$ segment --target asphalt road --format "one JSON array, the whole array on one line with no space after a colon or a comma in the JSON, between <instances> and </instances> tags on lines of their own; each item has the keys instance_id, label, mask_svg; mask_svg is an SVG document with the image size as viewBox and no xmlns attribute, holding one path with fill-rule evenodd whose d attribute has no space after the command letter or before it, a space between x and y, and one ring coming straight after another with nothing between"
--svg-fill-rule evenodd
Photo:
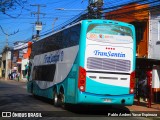
<instances>
[{"instance_id":1,"label":"asphalt road","mask_svg":"<svg viewBox=\"0 0 160 120\"><path fill-rule=\"evenodd\" d=\"M128 108L121 106L111 106L113 107L107 106L71 106L66 110L63 109L59 107L54 107L51 100L45 99L40 97L36 97L26 91L26 83L22 82L13 81L9 80L5 81L4 80L0 80L0 113L1 115L0 120L3 119L28 119L26 120L34 119L38 120L40 119L51 120L55 119L56 120L68 120L68 119L72 120L76 119L77 120L99 120L99 119L103 120L110 119L121 120L128 119L133 120L131 119L138 120L147 120L150 118L140 117L120 117L119 115L115 114L109 114L111 113L115 113L119 112L123 114L124 115L129 115L131 114ZM4 116L7 114L3 112L9 112L7 115L11 113L11 117L7 117L2 117L2 113ZM112 117L108 117L108 114L112 115Z\"/></svg>"}]
</instances>

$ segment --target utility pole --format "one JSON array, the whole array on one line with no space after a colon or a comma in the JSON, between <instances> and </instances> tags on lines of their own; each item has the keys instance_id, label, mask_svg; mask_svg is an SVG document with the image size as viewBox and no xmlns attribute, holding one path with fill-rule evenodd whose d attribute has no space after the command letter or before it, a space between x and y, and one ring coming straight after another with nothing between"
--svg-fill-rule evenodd
<instances>
[{"instance_id":1,"label":"utility pole","mask_svg":"<svg viewBox=\"0 0 160 120\"><path fill-rule=\"evenodd\" d=\"M88 18L92 19L96 18L94 19L100 19L102 14L102 7L104 3L103 0L89 0L88 11Z\"/></svg>"},{"instance_id":2,"label":"utility pole","mask_svg":"<svg viewBox=\"0 0 160 120\"><path fill-rule=\"evenodd\" d=\"M42 22L40 20L40 15L42 15L40 14L45 15L45 13L41 13L40 11L40 7L46 7L46 5L34 4L36 5L30 5L33 6L37 6L38 10L37 8L37 12L31 12L31 14L37 15L37 21L35 22L37 34L36 35L37 39L39 36L39 34L42 29Z\"/></svg>"},{"instance_id":3,"label":"utility pole","mask_svg":"<svg viewBox=\"0 0 160 120\"><path fill-rule=\"evenodd\" d=\"M10 35L6 34L6 47L8 47L8 36Z\"/></svg>"},{"instance_id":4,"label":"utility pole","mask_svg":"<svg viewBox=\"0 0 160 120\"><path fill-rule=\"evenodd\" d=\"M7 32L6 37L6 45L5 49L7 50L5 52L6 56L5 60L6 59L5 74L5 80L7 80L8 76L8 48L9 50L8 45L8 36L9 36Z\"/></svg>"}]
</instances>

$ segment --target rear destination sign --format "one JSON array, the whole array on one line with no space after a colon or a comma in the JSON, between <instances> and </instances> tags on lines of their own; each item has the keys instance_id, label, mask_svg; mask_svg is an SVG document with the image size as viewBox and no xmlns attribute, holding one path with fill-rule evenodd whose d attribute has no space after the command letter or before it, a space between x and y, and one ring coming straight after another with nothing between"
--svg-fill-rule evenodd
<instances>
[{"instance_id":1,"label":"rear destination sign","mask_svg":"<svg viewBox=\"0 0 160 120\"><path fill-rule=\"evenodd\" d=\"M99 56L113 57L118 57L125 58L126 56L127 55L122 52L118 53L110 51L106 52L103 52L99 50L95 50L94 53L94 55Z\"/></svg>"}]
</instances>

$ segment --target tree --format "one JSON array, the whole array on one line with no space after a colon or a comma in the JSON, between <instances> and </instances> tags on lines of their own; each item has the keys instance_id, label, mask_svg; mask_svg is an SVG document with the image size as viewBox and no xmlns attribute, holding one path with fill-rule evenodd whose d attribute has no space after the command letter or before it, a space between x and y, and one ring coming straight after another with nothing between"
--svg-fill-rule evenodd
<instances>
[{"instance_id":1,"label":"tree","mask_svg":"<svg viewBox=\"0 0 160 120\"><path fill-rule=\"evenodd\" d=\"M17 7L21 7L19 8L24 9L24 4L28 1L26 0L0 0L0 12L2 12L4 14L10 16L8 17L13 17L13 18L15 17L10 15L6 13L8 12L7 11L11 10L15 10Z\"/></svg>"}]
</instances>

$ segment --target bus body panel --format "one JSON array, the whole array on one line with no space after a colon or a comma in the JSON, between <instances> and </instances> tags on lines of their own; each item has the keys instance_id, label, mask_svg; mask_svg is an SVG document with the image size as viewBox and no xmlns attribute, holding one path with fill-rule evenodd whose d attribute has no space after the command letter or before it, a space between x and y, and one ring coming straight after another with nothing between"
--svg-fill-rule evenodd
<instances>
[{"instance_id":1,"label":"bus body panel","mask_svg":"<svg viewBox=\"0 0 160 120\"><path fill-rule=\"evenodd\" d=\"M53 99L53 91L56 86L58 94L61 86L62 87L63 86L65 94L66 94L66 102L71 103L75 103L75 99L77 88L77 76L78 70L77 72L78 66L78 52L79 46L74 46L72 47L60 50L58 51L63 51L63 57L64 61L56 63L56 69L54 79L53 81L45 81L33 80L28 82L27 84L28 92L31 92L36 95L46 97L52 99ZM34 59L35 65L33 62L33 68L34 66L43 65L44 63L42 60L43 57L44 59L44 56L51 54L53 55L53 52L49 52L49 53L41 55L37 55ZM68 54L68 53L72 53L73 54ZM49 61L48 64L50 64ZM30 90L32 89L33 91Z\"/></svg>"},{"instance_id":2,"label":"bus body panel","mask_svg":"<svg viewBox=\"0 0 160 120\"><path fill-rule=\"evenodd\" d=\"M78 98L77 103L80 104L95 104L100 105L98 104L111 105L133 105L134 94L133 96L133 94L119 95L109 95L93 94L84 92L80 92L79 90L78 94Z\"/></svg>"},{"instance_id":3,"label":"bus body panel","mask_svg":"<svg viewBox=\"0 0 160 120\"><path fill-rule=\"evenodd\" d=\"M79 63L78 65L80 66L84 66L84 61L85 61L84 57L85 49L86 51L85 40L85 35L86 37L85 32L86 30L83 24L81 24L81 31L80 35L79 48L79 61L78 59ZM83 22L82 21L82 23L83 23Z\"/></svg>"},{"instance_id":4,"label":"bus body panel","mask_svg":"<svg viewBox=\"0 0 160 120\"><path fill-rule=\"evenodd\" d=\"M95 73L93 74L98 77L98 76L102 76L106 79L100 79L96 80L95 78L95 80L87 77L86 82L87 80L86 87L86 91L84 91L90 93L95 94L110 95L120 95L129 94L129 80L115 80L111 78L113 78L113 74L96 73ZM118 76L116 77L121 76L122 78L126 78L129 79L129 75L120 75L116 74L118 75L114 75L114 77ZM111 77L108 76L110 75ZM106 76L108 77L105 77Z\"/></svg>"},{"instance_id":5,"label":"bus body panel","mask_svg":"<svg viewBox=\"0 0 160 120\"><path fill-rule=\"evenodd\" d=\"M50 87L63 81L68 75L73 66L73 64L76 58L78 51L79 46L75 46L73 47L67 48L52 52L45 53L40 55L36 55L34 58L34 61L33 66L35 67L39 65L40 66L44 66L44 67L48 65L55 65L55 72L52 74L54 74L54 78L52 78L52 80L46 82L44 77L43 75L44 80L38 80L40 79L39 74L35 74L32 79L36 80L37 85L42 89L45 89ZM49 72L50 72L49 70L47 71L46 70L42 68L44 70L43 72ZM37 67L37 72L41 72L38 68ZM68 53L72 53L73 54L68 54ZM36 73L36 70L35 71Z\"/></svg>"},{"instance_id":6,"label":"bus body panel","mask_svg":"<svg viewBox=\"0 0 160 120\"><path fill-rule=\"evenodd\" d=\"M67 103L75 103L76 101L76 94L77 88L76 90L77 86L76 84L77 80L76 82L77 76L77 71L75 71L77 68L77 63L76 65L75 63L66 78L61 82L53 85L53 86L43 89L41 89L37 83L37 81L31 81L27 82L27 88L28 92L33 93L35 95L36 95L48 98L53 99L53 92L54 88L56 88L59 95L59 91L62 86L64 88L65 96L66 94L65 99ZM75 60L75 62L76 64L77 60Z\"/></svg>"},{"instance_id":7,"label":"bus body panel","mask_svg":"<svg viewBox=\"0 0 160 120\"><path fill-rule=\"evenodd\" d=\"M107 38L101 40L100 37L99 40L93 38L95 38L99 35L101 35L101 33L92 34L92 32L91 31L92 37L89 32L89 34L87 34L87 29L90 25L98 24L96 25L104 24L102 21L95 23L91 21L82 21L85 23L82 23L86 28L84 28L83 33L83 38L80 43L80 46L84 46L82 47L84 48L80 47L80 51L81 59L85 61L81 62L80 60L80 66L86 69L86 86L85 92L93 94L124 95L129 94L130 86L130 75L135 69L135 37L131 38L130 36L112 35L105 34L102 36ZM118 22L118 26L123 26L128 27L125 23ZM113 24L117 25L112 21L108 21L107 24ZM90 35L92 40L88 39L88 35L90 38ZM133 27L129 26L132 31ZM135 33L133 31L133 35L133 37ZM105 42L103 40L109 40ZM96 37L92 35L97 35ZM92 30L94 26L93 25Z\"/></svg>"}]
</instances>

